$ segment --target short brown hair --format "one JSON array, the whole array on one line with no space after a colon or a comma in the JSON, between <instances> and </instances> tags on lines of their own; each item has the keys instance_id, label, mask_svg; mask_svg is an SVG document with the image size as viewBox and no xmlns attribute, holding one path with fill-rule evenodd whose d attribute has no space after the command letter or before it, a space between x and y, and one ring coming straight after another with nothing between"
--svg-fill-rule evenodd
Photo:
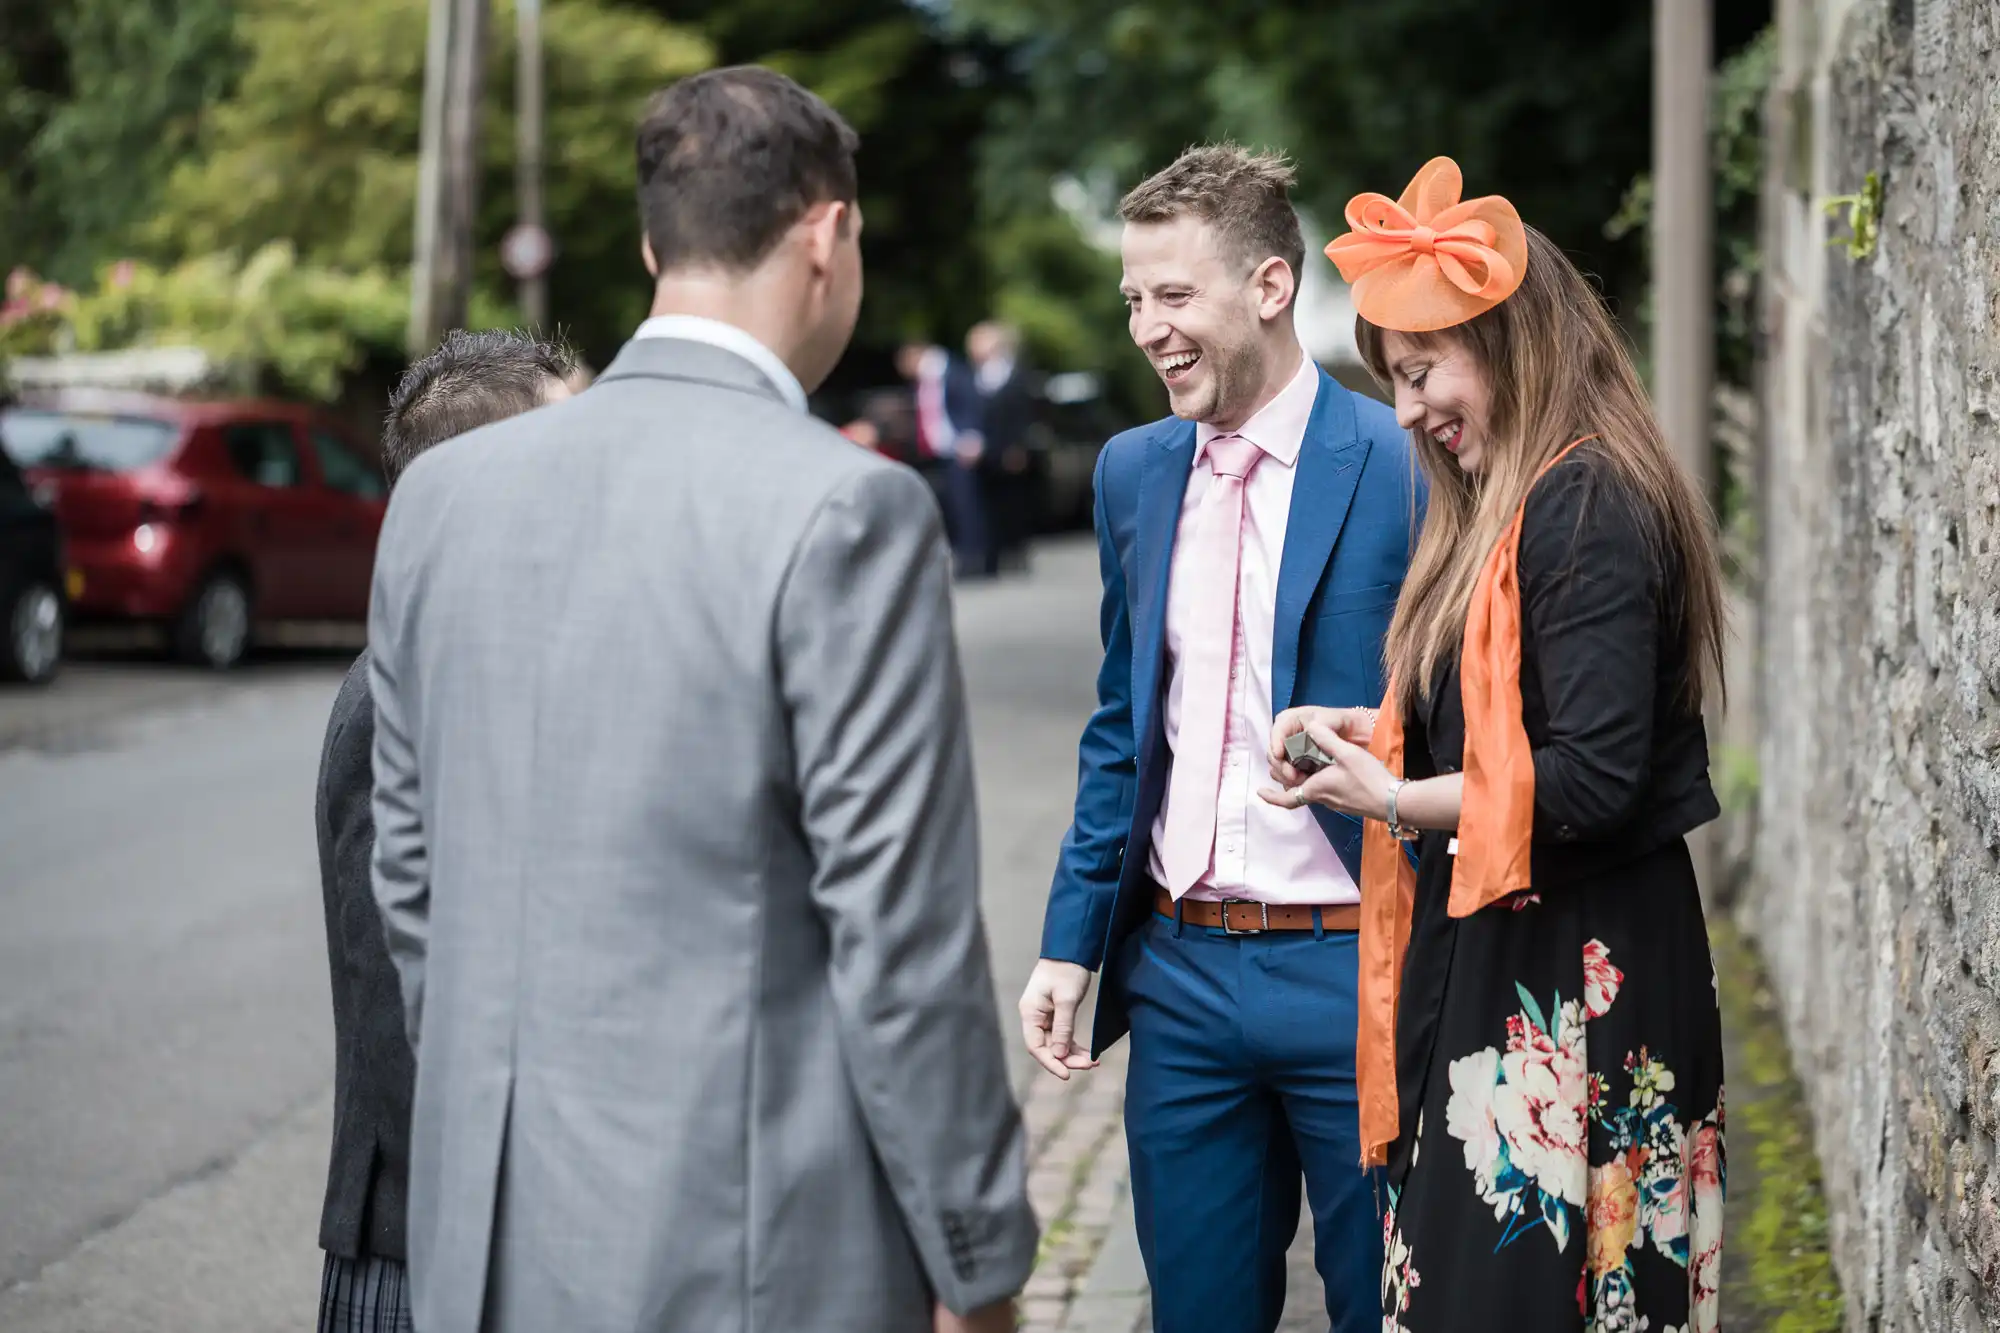
<instances>
[{"instance_id":1,"label":"short brown hair","mask_svg":"<svg viewBox=\"0 0 2000 1333\"><path fill-rule=\"evenodd\" d=\"M711 70L678 82L656 96L639 124L636 144L638 197L643 227L660 270L716 268L741 274L760 265L794 224L818 202L854 203L858 192L854 155L860 141L846 121L820 98L785 75L756 65Z\"/></svg>"},{"instance_id":2,"label":"short brown hair","mask_svg":"<svg viewBox=\"0 0 2000 1333\"><path fill-rule=\"evenodd\" d=\"M1147 179L1123 197L1118 216L1127 223L1157 223L1191 215L1209 224L1227 248L1252 267L1273 256L1283 259L1297 278L1303 264L1304 246L1299 222L1289 197L1297 172L1281 153L1254 152L1228 142L1191 147L1166 168Z\"/></svg>"},{"instance_id":3,"label":"short brown hair","mask_svg":"<svg viewBox=\"0 0 2000 1333\"><path fill-rule=\"evenodd\" d=\"M415 458L446 439L542 406L551 383L563 383L577 369L574 354L562 344L507 330L455 331L448 334L436 349L409 367L392 394L385 424L382 451L384 470L392 485Z\"/></svg>"}]
</instances>

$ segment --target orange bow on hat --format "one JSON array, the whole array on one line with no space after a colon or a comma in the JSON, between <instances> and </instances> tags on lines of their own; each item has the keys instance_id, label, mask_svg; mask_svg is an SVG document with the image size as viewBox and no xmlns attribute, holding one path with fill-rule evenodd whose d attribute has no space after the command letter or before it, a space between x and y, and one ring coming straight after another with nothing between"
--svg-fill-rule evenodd
<instances>
[{"instance_id":1,"label":"orange bow on hat","mask_svg":"<svg viewBox=\"0 0 2000 1333\"><path fill-rule=\"evenodd\" d=\"M1513 204L1498 195L1460 202L1463 187L1459 166L1442 155L1425 164L1396 202L1376 193L1357 194L1346 207L1346 219L1353 230L1326 246L1326 253L1352 287L1357 313L1379 327L1404 332L1429 332L1462 324L1498 304L1518 289L1527 265L1526 231Z\"/></svg>"}]
</instances>

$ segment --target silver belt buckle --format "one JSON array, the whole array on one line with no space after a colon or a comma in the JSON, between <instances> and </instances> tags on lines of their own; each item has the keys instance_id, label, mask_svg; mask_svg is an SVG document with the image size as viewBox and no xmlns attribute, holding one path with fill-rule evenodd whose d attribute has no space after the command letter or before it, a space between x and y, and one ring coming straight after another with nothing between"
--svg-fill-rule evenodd
<instances>
[{"instance_id":1,"label":"silver belt buckle","mask_svg":"<svg viewBox=\"0 0 2000 1333\"><path fill-rule=\"evenodd\" d=\"M1220 912L1221 928L1226 936L1243 936L1256 935L1267 932L1270 928L1268 922L1268 904L1254 900L1225 898L1220 900ZM1260 926L1254 928L1232 929L1229 923L1228 908L1231 904L1244 905L1254 905L1260 908Z\"/></svg>"}]
</instances>

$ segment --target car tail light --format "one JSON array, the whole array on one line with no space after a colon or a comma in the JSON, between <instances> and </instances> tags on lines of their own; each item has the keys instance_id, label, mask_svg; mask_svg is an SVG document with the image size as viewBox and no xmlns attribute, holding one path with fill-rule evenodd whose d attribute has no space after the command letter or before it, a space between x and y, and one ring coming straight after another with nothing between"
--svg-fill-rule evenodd
<instances>
[{"instance_id":1,"label":"car tail light","mask_svg":"<svg viewBox=\"0 0 2000 1333\"><path fill-rule=\"evenodd\" d=\"M141 525L189 520L197 517L206 499L198 489L189 488L172 494L142 499L139 504L136 522Z\"/></svg>"}]
</instances>

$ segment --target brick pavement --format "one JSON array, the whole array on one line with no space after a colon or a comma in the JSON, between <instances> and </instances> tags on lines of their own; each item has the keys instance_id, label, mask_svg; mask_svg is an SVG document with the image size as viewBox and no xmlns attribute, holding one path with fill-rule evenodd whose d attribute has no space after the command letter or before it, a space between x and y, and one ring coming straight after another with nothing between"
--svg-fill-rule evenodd
<instances>
[{"instance_id":1,"label":"brick pavement","mask_svg":"<svg viewBox=\"0 0 2000 1333\"><path fill-rule=\"evenodd\" d=\"M1121 1105L1127 1043L1118 1043L1097 1069L1062 1082L1037 1069L1031 1078L1022 1107L1030 1139L1029 1194L1044 1231L1039 1263L1020 1301L1022 1333L1054 1333L1071 1327L1071 1309L1128 1191L1128 1171L1122 1131Z\"/></svg>"},{"instance_id":2,"label":"brick pavement","mask_svg":"<svg viewBox=\"0 0 2000 1333\"><path fill-rule=\"evenodd\" d=\"M1045 1232L1036 1270L1021 1298L1021 1333L1143 1333L1150 1328L1149 1310L1130 1235L1129 1176L1121 1113L1128 1042L1112 1047L1096 1070L1064 1082L1036 1070L1023 1093L1023 1113L1030 1140L1029 1193ZM1302 1212L1300 1230L1289 1254L1288 1303L1277 1333L1325 1333L1323 1290L1313 1266L1311 1218Z\"/></svg>"}]
</instances>

